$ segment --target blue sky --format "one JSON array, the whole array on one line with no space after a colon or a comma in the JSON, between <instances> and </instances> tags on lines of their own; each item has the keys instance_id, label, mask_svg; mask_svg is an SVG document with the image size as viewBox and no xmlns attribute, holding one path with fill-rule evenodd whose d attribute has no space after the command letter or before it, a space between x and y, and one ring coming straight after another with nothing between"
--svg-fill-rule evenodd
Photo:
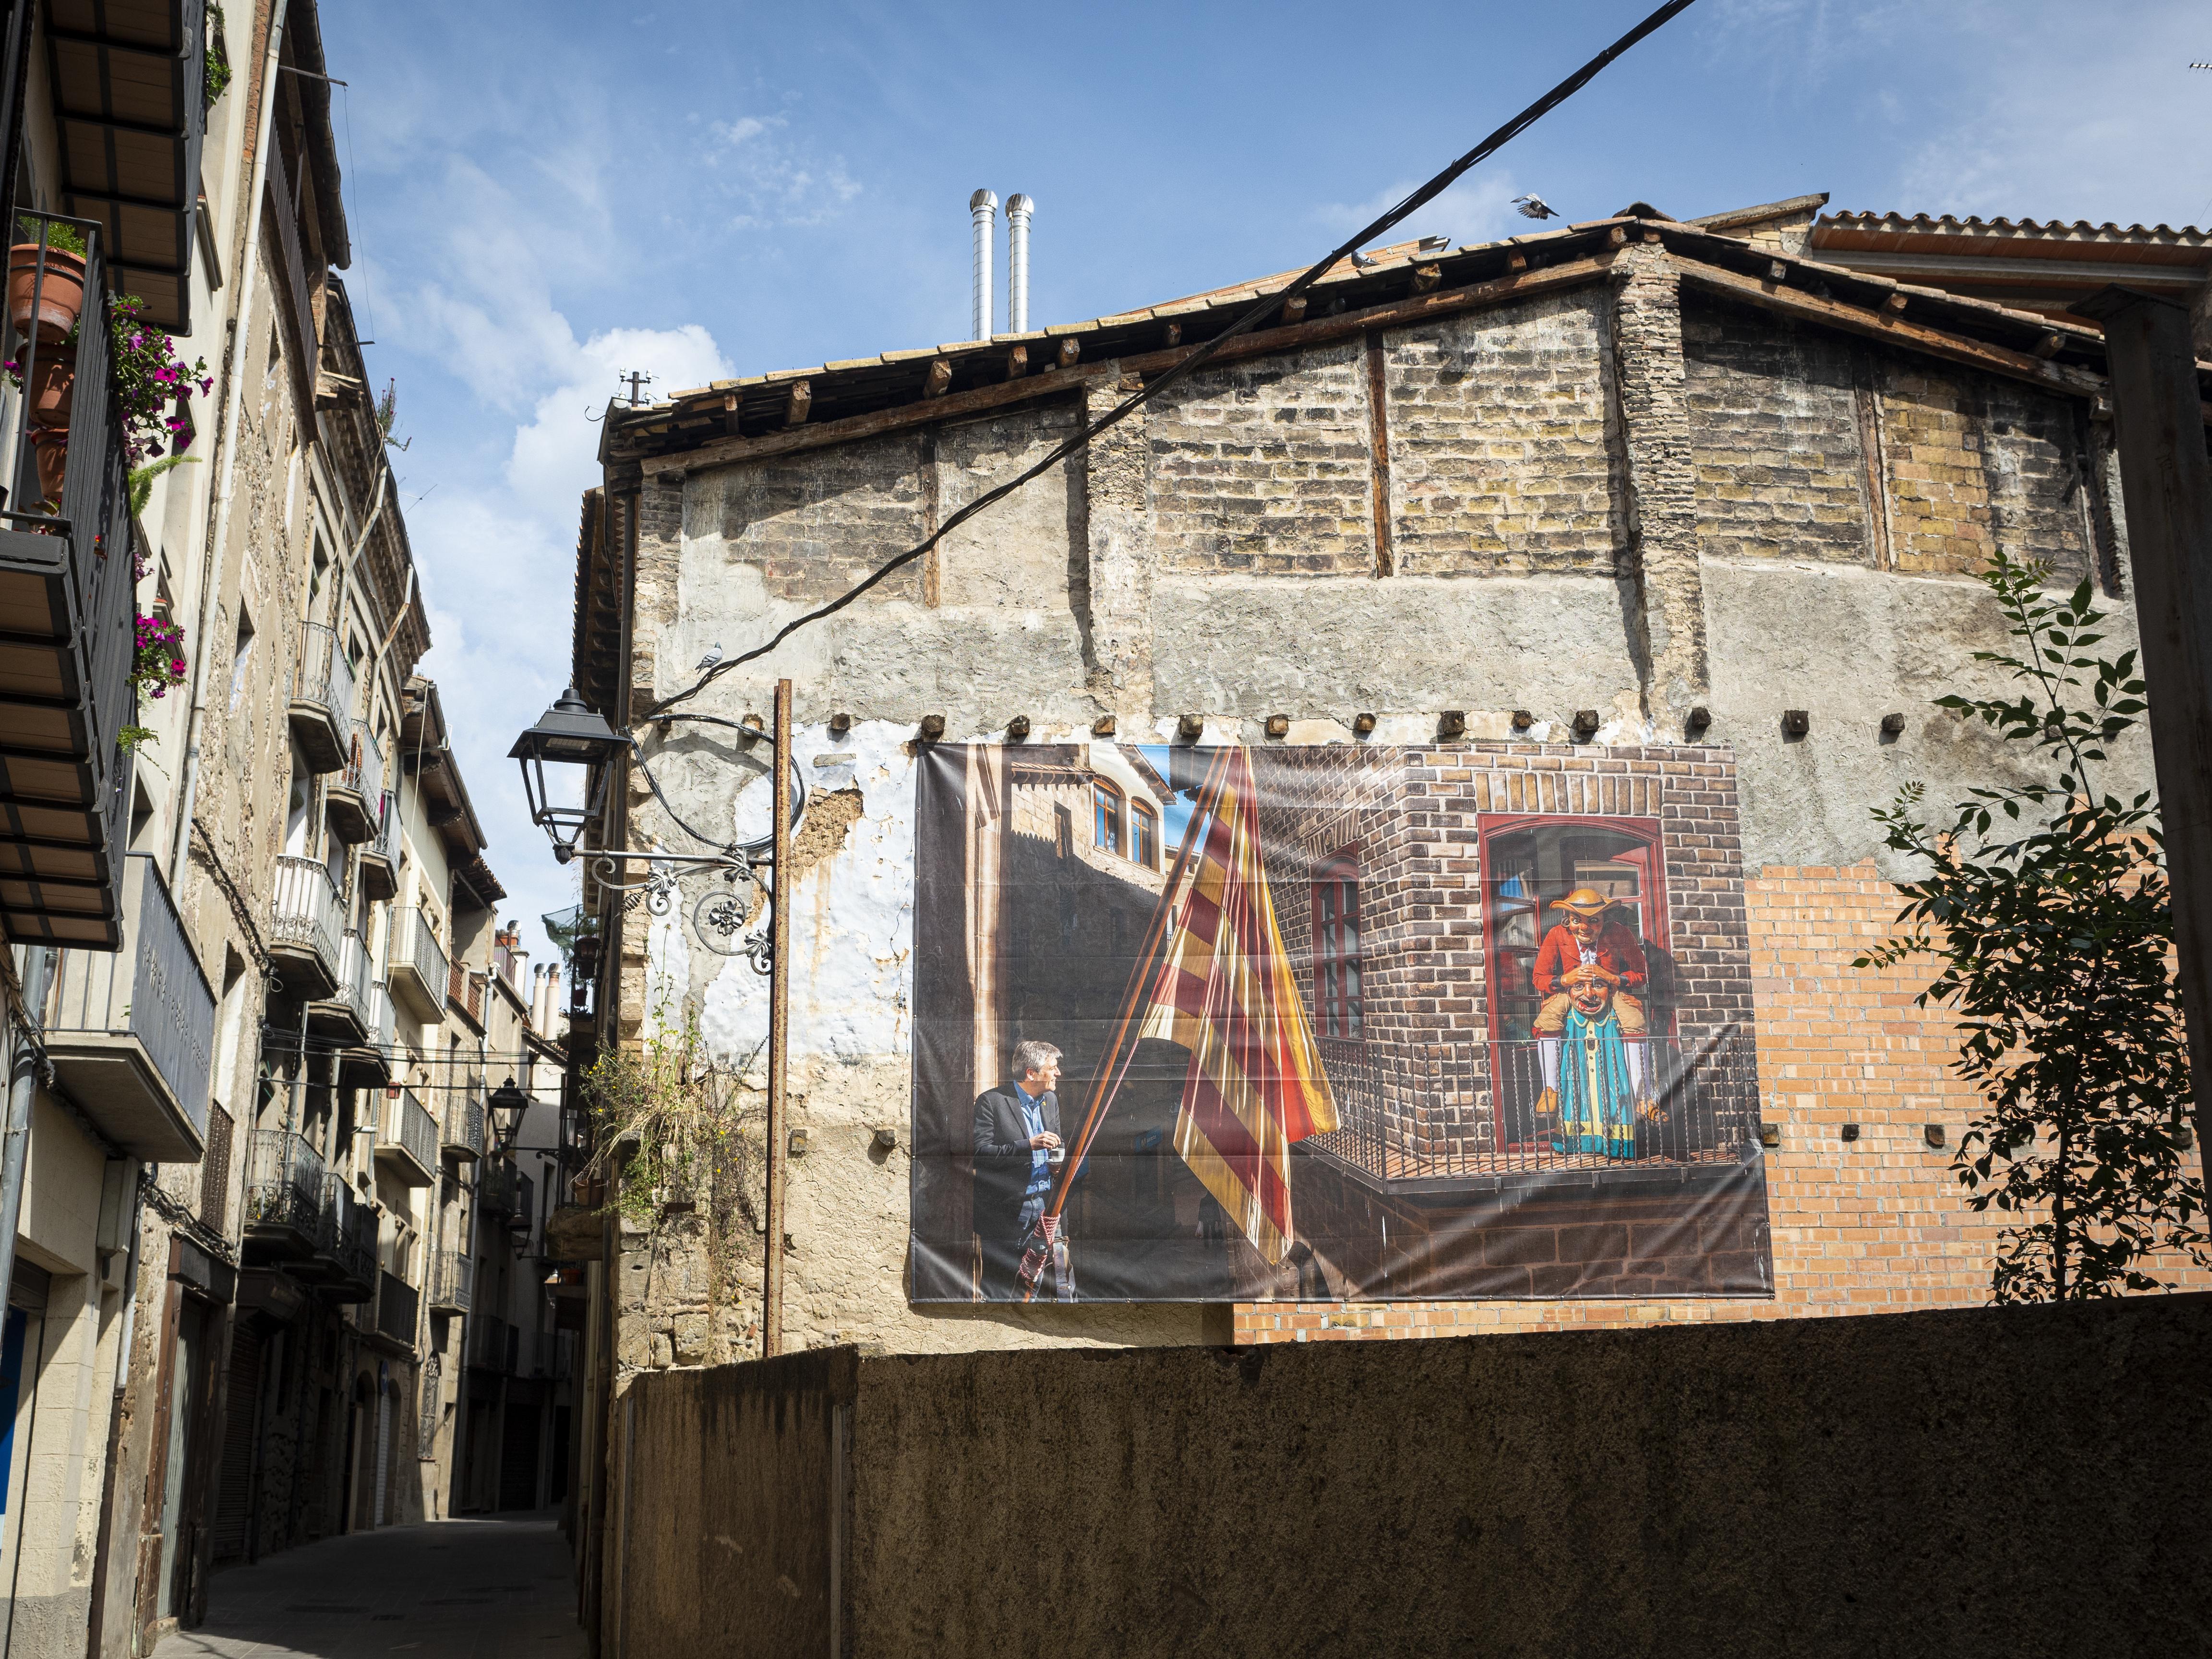
<instances>
[{"instance_id":1,"label":"blue sky","mask_svg":"<svg viewBox=\"0 0 2212 1659\"><path fill-rule=\"evenodd\" d=\"M571 902L571 884L527 820L506 748L557 692L566 673L578 494L596 481L594 411L627 368L651 372L657 389L965 337L968 314L968 196L977 186L1035 198L1031 325L1091 317L1304 264L1516 110L1647 10L1647 1L1340 6L791 4L615 5L556 0L322 0L330 71L350 83L334 105L356 258L348 276L375 380L397 378L407 453L398 460L436 643L423 668L442 685L494 866L538 949L538 914ZM1705 0L1411 223L1470 241L1519 228L1506 203L1533 189L1571 218L1596 217L1640 198L1681 217L1824 189L1838 208L2201 223L2212 215L2212 11L2194 3Z\"/></svg>"}]
</instances>

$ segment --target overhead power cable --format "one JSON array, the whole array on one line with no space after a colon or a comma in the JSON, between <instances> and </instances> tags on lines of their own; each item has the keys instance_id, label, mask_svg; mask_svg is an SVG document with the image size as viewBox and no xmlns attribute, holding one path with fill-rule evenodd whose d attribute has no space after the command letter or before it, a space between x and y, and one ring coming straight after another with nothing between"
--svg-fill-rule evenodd
<instances>
[{"instance_id":1,"label":"overhead power cable","mask_svg":"<svg viewBox=\"0 0 2212 1659\"><path fill-rule=\"evenodd\" d=\"M1331 269L1439 196L1460 178L1581 89L1601 70L1692 4L1694 0L1668 0L1609 46L1307 270L1286 288L1260 297L1224 330L1060 445L1020 475L991 489L948 516L929 538L885 562L842 594L789 621L761 646L716 662L689 686L647 709L644 718L653 719L695 696L723 674L772 652L795 632L846 608L896 571L927 555L951 532L1046 473L1206 362L1232 340L1255 328L1264 318L1304 293Z\"/></svg>"}]
</instances>

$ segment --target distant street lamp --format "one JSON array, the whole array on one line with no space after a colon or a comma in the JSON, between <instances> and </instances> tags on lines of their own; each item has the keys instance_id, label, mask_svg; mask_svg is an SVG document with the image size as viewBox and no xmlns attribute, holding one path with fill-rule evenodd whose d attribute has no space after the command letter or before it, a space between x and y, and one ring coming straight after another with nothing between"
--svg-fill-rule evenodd
<instances>
[{"instance_id":1,"label":"distant street lamp","mask_svg":"<svg viewBox=\"0 0 2212 1659\"><path fill-rule=\"evenodd\" d=\"M491 1092L488 1101L497 1150L502 1152L509 1151L519 1133L528 1109L534 1103L532 1097L516 1085L511 1074L503 1085Z\"/></svg>"}]
</instances>

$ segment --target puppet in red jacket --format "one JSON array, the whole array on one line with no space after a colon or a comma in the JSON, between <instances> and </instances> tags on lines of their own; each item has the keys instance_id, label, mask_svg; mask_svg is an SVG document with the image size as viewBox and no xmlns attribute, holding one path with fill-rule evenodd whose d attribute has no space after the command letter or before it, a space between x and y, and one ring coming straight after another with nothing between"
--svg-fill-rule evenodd
<instances>
[{"instance_id":1,"label":"puppet in red jacket","mask_svg":"<svg viewBox=\"0 0 2212 1659\"><path fill-rule=\"evenodd\" d=\"M1553 902L1550 908L1565 915L1545 936L1533 967L1533 987L1545 1000L1534 1024L1546 1085L1539 1110L1556 1111L1562 1038L1570 1011L1580 1006L1586 1019L1601 1018L1609 1007L1624 1039L1628 1073L1638 1101L1647 1101L1642 1040L1648 1026L1641 993L1648 981L1648 965L1639 941L1628 927L1607 918L1613 901L1585 886Z\"/></svg>"}]
</instances>

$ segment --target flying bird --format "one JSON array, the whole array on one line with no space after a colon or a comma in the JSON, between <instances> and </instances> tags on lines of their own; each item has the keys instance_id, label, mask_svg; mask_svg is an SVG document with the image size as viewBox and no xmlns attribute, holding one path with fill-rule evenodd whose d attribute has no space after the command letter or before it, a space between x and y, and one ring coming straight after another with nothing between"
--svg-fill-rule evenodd
<instances>
[{"instance_id":1,"label":"flying bird","mask_svg":"<svg viewBox=\"0 0 2212 1659\"><path fill-rule=\"evenodd\" d=\"M696 672L705 672L715 666L722 659L724 653L719 643L715 643L708 649L696 665Z\"/></svg>"},{"instance_id":2,"label":"flying bird","mask_svg":"<svg viewBox=\"0 0 2212 1659\"><path fill-rule=\"evenodd\" d=\"M1535 194L1528 194L1513 199L1514 204L1522 216L1539 221L1559 216L1555 210Z\"/></svg>"}]
</instances>

